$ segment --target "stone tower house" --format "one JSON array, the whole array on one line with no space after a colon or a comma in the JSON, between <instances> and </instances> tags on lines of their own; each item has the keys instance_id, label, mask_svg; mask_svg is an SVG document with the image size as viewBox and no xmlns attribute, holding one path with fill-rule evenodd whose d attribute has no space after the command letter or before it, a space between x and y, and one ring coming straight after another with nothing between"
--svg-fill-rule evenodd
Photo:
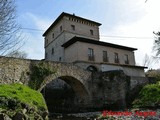
<instances>
[{"instance_id":1,"label":"stone tower house","mask_svg":"<svg viewBox=\"0 0 160 120\"><path fill-rule=\"evenodd\" d=\"M45 32L43 35L45 39L45 60L54 61L69 62L74 63L79 66L85 69L99 71L122 70L128 75L131 76L145 76L144 71L144 67L140 66L136 66L134 51L138 49L110 43L99 41L99 29L100 23L77 16L75 14L71 14L65 13L63 12L52 24Z\"/></svg>"},{"instance_id":2,"label":"stone tower house","mask_svg":"<svg viewBox=\"0 0 160 120\"><path fill-rule=\"evenodd\" d=\"M80 37L92 39L99 41L99 26L102 24L89 20L73 15L66 13L63 12L53 23L46 31L43 35L45 38L45 58L46 60L61 61L66 61L65 58L64 51L64 47L60 46L63 44L68 41L75 36Z\"/></svg>"}]
</instances>

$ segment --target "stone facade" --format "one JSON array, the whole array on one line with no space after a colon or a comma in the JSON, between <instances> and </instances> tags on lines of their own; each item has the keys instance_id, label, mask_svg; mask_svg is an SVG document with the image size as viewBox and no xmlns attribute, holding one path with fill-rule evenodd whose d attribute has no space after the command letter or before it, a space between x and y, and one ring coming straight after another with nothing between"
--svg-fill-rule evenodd
<instances>
[{"instance_id":1,"label":"stone facade","mask_svg":"<svg viewBox=\"0 0 160 120\"><path fill-rule=\"evenodd\" d=\"M99 27L100 23L95 23L97 22L92 21L72 15L66 13L62 13L55 21L47 30L43 35L45 40L45 58L46 60L61 61L65 62L66 61L64 55L65 57L64 50L64 48L60 46L75 36L79 36L93 39L95 40L99 40ZM92 34L91 35L91 30L94 33Z\"/></svg>"},{"instance_id":2,"label":"stone facade","mask_svg":"<svg viewBox=\"0 0 160 120\"><path fill-rule=\"evenodd\" d=\"M70 46L66 48L65 49L65 61L68 62L83 61L94 62L109 63L114 63L116 64L118 63L115 63L115 53L119 54L118 55L119 60L118 64L125 64L126 64L125 55L128 55L128 59L129 63L127 64L131 65L135 65L135 63L134 52L132 51L121 49L116 48L112 47L102 46L90 43L80 42L79 41L77 42L71 46ZM94 60L89 60L88 49L91 48L94 50ZM106 51L107 53L107 59L105 62L103 59L103 51Z\"/></svg>"},{"instance_id":3,"label":"stone facade","mask_svg":"<svg viewBox=\"0 0 160 120\"><path fill-rule=\"evenodd\" d=\"M23 74L23 72L31 70L30 69L31 60L26 60L16 59L12 58L0 57L0 84L4 84L19 83L27 84L29 80L29 76L26 75L22 80L21 77Z\"/></svg>"},{"instance_id":4,"label":"stone facade","mask_svg":"<svg viewBox=\"0 0 160 120\"><path fill-rule=\"evenodd\" d=\"M137 66L126 65L114 64L105 64L101 62L92 62L92 63L84 61L76 61L78 62L74 62L74 64L82 68L87 69L90 67L94 67L96 70L97 71L105 72L107 71L122 70L126 75L136 77L145 77L144 68L145 67Z\"/></svg>"},{"instance_id":5,"label":"stone facade","mask_svg":"<svg viewBox=\"0 0 160 120\"><path fill-rule=\"evenodd\" d=\"M149 83L148 79L144 77L132 77L128 76L121 70L113 70L115 71L99 72L95 72L92 76L94 79L91 80L89 86L90 84L90 91L92 91L92 96L93 104L97 107L103 108L108 110L111 109L113 110L129 108L130 107L132 102L135 98L143 86Z\"/></svg>"}]
</instances>

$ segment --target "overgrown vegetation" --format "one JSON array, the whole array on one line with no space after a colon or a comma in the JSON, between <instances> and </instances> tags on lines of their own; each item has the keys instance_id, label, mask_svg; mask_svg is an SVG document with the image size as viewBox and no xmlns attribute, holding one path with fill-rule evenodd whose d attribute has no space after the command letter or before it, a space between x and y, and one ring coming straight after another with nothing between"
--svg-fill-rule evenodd
<instances>
[{"instance_id":1,"label":"overgrown vegetation","mask_svg":"<svg viewBox=\"0 0 160 120\"><path fill-rule=\"evenodd\" d=\"M160 107L160 70L150 70L146 72L146 76L148 77L152 77L155 83L156 84L150 84L143 87L138 96L134 101L133 103L133 107L136 108L156 108Z\"/></svg>"},{"instance_id":2,"label":"overgrown vegetation","mask_svg":"<svg viewBox=\"0 0 160 120\"><path fill-rule=\"evenodd\" d=\"M42 94L37 91L33 90L26 86L19 84L12 84L8 85L7 84L3 85L0 85L0 97L4 97L8 99L14 99L21 102L26 103L30 105L35 107L36 110L37 108L37 110L42 108L46 109L47 108L44 100Z\"/></svg>"},{"instance_id":3,"label":"overgrown vegetation","mask_svg":"<svg viewBox=\"0 0 160 120\"><path fill-rule=\"evenodd\" d=\"M45 77L47 77L47 76L55 73L55 70L52 70L49 65L50 64L45 64L42 62L36 65L33 65L31 68L31 72L30 79L31 79L28 84L29 84L29 85L31 88L36 90L40 88L41 85L44 81Z\"/></svg>"},{"instance_id":4,"label":"overgrown vegetation","mask_svg":"<svg viewBox=\"0 0 160 120\"><path fill-rule=\"evenodd\" d=\"M99 115L97 119L100 120L116 120L116 117L109 115L105 115L107 116L100 115L100 117Z\"/></svg>"},{"instance_id":5,"label":"overgrown vegetation","mask_svg":"<svg viewBox=\"0 0 160 120\"><path fill-rule=\"evenodd\" d=\"M133 102L133 107L138 108L156 108L160 107L160 85L158 82L157 84L153 84L144 86L140 92L137 99Z\"/></svg>"},{"instance_id":6,"label":"overgrown vegetation","mask_svg":"<svg viewBox=\"0 0 160 120\"><path fill-rule=\"evenodd\" d=\"M12 118L18 113L24 115L25 117L28 116L27 118L30 118L35 116L39 116L40 119L42 115L45 112L47 112L47 107L43 98L42 94L40 92L33 90L30 88L26 86L19 84L9 84L11 85L6 84L4 85L0 85L0 113L3 113L7 115L11 118Z\"/></svg>"},{"instance_id":7,"label":"overgrown vegetation","mask_svg":"<svg viewBox=\"0 0 160 120\"><path fill-rule=\"evenodd\" d=\"M156 81L160 81L160 70L149 70L146 72L146 76L149 77L153 77Z\"/></svg>"}]
</instances>

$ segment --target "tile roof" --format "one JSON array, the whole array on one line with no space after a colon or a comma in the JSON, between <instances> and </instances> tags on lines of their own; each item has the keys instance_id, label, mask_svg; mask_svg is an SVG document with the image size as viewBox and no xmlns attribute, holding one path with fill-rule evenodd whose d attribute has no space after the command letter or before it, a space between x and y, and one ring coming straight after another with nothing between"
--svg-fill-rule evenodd
<instances>
[{"instance_id":1,"label":"tile roof","mask_svg":"<svg viewBox=\"0 0 160 120\"><path fill-rule=\"evenodd\" d=\"M116 48L126 50L133 51L138 49L130 47L129 47L116 44L114 44L106 42L99 41L91 39L80 37L74 36L76 37L74 37L68 41L63 44L62 47L66 48L78 41L81 42L93 44L103 46Z\"/></svg>"},{"instance_id":2,"label":"tile roof","mask_svg":"<svg viewBox=\"0 0 160 120\"><path fill-rule=\"evenodd\" d=\"M59 16L51 25L44 33L43 36L47 36L46 35L49 31L50 30L64 17L65 16L73 17L83 20L90 22L91 22L98 25L99 26L102 24L88 19L77 16L76 15L63 12L59 15Z\"/></svg>"}]
</instances>

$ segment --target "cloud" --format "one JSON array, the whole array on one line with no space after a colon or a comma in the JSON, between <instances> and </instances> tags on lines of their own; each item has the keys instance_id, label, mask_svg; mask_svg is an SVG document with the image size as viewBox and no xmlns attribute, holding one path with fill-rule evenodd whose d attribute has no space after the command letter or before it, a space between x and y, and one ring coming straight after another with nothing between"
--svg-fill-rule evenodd
<instances>
[{"instance_id":1,"label":"cloud","mask_svg":"<svg viewBox=\"0 0 160 120\"><path fill-rule=\"evenodd\" d=\"M53 21L49 20L51 19L46 19L42 16L38 16L31 13L26 13L26 16L30 18L35 25L37 29L44 30L46 30Z\"/></svg>"},{"instance_id":2,"label":"cloud","mask_svg":"<svg viewBox=\"0 0 160 120\"><path fill-rule=\"evenodd\" d=\"M43 37L42 39L41 35L37 34L33 34L30 32L25 32L27 31L23 32L23 36L25 36L24 40L25 42L24 46L21 48L21 50L26 52L28 56L29 59L43 59L44 57L44 51L43 47L44 49Z\"/></svg>"},{"instance_id":3,"label":"cloud","mask_svg":"<svg viewBox=\"0 0 160 120\"><path fill-rule=\"evenodd\" d=\"M130 3L127 7L127 3L124 3L120 4L124 9L122 7L118 13L120 13L120 18L123 18L124 16L124 19L119 19L118 25L117 23L115 27L114 24L111 29L102 29L102 30L101 34L107 36L119 36L132 37L136 37L134 38L125 38L103 37L102 35L101 40L118 44L134 47L138 48L138 51L136 51L136 61L141 65L142 65L144 57L146 53L150 55L152 55L152 48L154 39L153 32L154 31L160 30L160 16L158 11L160 11L160 6L159 8L160 2L160 1L156 0L152 0L154 1L151 1L146 4L139 2L136 5L132 3L137 1L130 2L133 4L131 5ZM131 9L132 10L128 10L127 12L127 9ZM154 66L152 67L156 67L158 66ZM126 9L126 13L125 10L125 9ZM141 38L143 37L144 39Z\"/></svg>"},{"instance_id":4,"label":"cloud","mask_svg":"<svg viewBox=\"0 0 160 120\"><path fill-rule=\"evenodd\" d=\"M22 49L23 51L27 52L28 56L28 58L33 59L43 59L44 57L44 37L43 39L42 35L51 23L51 21L47 19L42 18L44 17L37 16L31 13L25 13L22 18L23 18L23 28L30 28L28 29L23 29L23 34L25 43ZM29 21L30 25L28 24L28 27L26 23L28 22L26 21ZM35 31L37 30L41 30L39 31ZM33 29L34 29L36 30L32 30Z\"/></svg>"}]
</instances>

